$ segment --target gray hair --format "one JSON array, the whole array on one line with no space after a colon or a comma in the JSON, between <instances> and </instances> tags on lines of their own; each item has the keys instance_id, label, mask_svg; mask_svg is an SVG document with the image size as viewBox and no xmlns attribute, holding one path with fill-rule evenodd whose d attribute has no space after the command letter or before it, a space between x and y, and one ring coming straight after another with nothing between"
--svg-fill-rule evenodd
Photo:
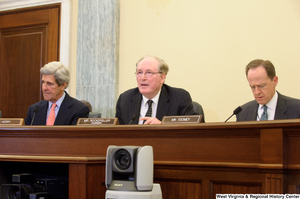
<instances>
[{"instance_id":1,"label":"gray hair","mask_svg":"<svg viewBox=\"0 0 300 199\"><path fill-rule=\"evenodd\" d=\"M169 70L169 69L168 65L165 62L165 61L157 57L149 55L142 57L136 64L136 70L140 62L147 58L151 58L150 57L155 59L159 62L158 71L166 74L166 76Z\"/></svg>"},{"instance_id":2,"label":"gray hair","mask_svg":"<svg viewBox=\"0 0 300 199\"><path fill-rule=\"evenodd\" d=\"M53 61L54 62L50 62L42 67L40 70L41 75L54 75L56 83L60 86L64 83L67 83L66 87L67 89L70 79L70 73L67 67L62 64L61 62Z\"/></svg>"}]
</instances>

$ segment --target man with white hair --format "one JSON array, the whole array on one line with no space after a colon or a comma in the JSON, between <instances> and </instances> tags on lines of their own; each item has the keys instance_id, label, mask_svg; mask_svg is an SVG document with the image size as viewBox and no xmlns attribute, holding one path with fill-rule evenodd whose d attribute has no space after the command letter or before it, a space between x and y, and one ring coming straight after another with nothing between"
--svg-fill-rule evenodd
<instances>
[{"instance_id":1,"label":"man with white hair","mask_svg":"<svg viewBox=\"0 0 300 199\"><path fill-rule=\"evenodd\" d=\"M70 75L69 71L62 63L54 61L47 64L43 66L40 70L42 77L41 84L42 82L42 92L45 99L30 106L27 113L27 117L25 120L25 125L76 125L78 118L87 118L89 113L88 107L84 104L76 99L69 96L65 90L69 83L70 79Z\"/></svg>"},{"instance_id":2,"label":"man with white hair","mask_svg":"<svg viewBox=\"0 0 300 199\"><path fill-rule=\"evenodd\" d=\"M195 115L191 97L188 91L182 89L169 86L164 83L169 69L168 65L160 58L153 56L144 56L136 63L136 73L137 87L126 91L119 96L116 108L116 116L119 120L119 124L161 124L161 121L164 116L191 115Z\"/></svg>"}]
</instances>

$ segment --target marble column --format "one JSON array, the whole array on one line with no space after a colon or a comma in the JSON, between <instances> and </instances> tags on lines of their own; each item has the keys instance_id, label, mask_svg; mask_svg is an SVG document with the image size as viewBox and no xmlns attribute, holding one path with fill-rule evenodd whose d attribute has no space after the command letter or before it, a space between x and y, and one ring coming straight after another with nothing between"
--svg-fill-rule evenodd
<instances>
[{"instance_id":1,"label":"marble column","mask_svg":"<svg viewBox=\"0 0 300 199\"><path fill-rule=\"evenodd\" d=\"M118 96L118 80L119 54L118 50L119 40L119 8L120 4L119 0L78 0L78 25L77 48L77 59L76 82L76 98L80 100L85 100L91 103L94 112L100 112L103 117L115 117L115 107Z\"/></svg>"}]
</instances>

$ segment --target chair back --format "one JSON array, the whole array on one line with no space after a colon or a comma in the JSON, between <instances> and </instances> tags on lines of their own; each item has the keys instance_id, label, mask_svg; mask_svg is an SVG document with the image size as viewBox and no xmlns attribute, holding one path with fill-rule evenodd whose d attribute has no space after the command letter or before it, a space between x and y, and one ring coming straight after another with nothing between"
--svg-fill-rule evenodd
<instances>
[{"instance_id":1,"label":"chair back","mask_svg":"<svg viewBox=\"0 0 300 199\"><path fill-rule=\"evenodd\" d=\"M89 118L101 118L101 113L95 112L89 112Z\"/></svg>"},{"instance_id":2,"label":"chair back","mask_svg":"<svg viewBox=\"0 0 300 199\"><path fill-rule=\"evenodd\" d=\"M204 112L202 107L198 102L192 101L193 106L194 108L194 112L198 115L203 115L203 119L205 123Z\"/></svg>"}]
</instances>

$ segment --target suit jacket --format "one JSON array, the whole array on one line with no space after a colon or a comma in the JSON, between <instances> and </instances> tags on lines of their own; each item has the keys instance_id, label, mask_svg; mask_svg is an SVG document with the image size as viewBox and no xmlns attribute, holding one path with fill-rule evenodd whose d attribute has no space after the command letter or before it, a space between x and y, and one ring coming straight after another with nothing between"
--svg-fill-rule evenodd
<instances>
[{"instance_id":1,"label":"suit jacket","mask_svg":"<svg viewBox=\"0 0 300 199\"><path fill-rule=\"evenodd\" d=\"M159 98L157 109L156 118L162 120L163 116L187 115L194 115L195 113L193 108L191 96L186 90L178 88L174 88L167 85L163 84ZM116 108L116 116L119 120L119 124L128 124L135 113L137 116L132 122L131 124L138 124L142 99L142 94L140 93L138 88L134 88L124 92L119 97Z\"/></svg>"},{"instance_id":2,"label":"suit jacket","mask_svg":"<svg viewBox=\"0 0 300 199\"><path fill-rule=\"evenodd\" d=\"M300 118L300 100L286 96L282 95L281 94L277 92L278 94L277 106L276 107L274 120L287 119L293 119ZM239 114L236 115L237 122L238 121L256 121L257 119L257 111L259 104L255 101L257 100L253 100L241 106L242 110Z\"/></svg>"},{"instance_id":3,"label":"suit jacket","mask_svg":"<svg viewBox=\"0 0 300 199\"><path fill-rule=\"evenodd\" d=\"M65 97L62 103L58 113L56 117L54 125L76 125L77 123L78 118L88 118L89 112L89 110L87 106L81 102L76 99L71 97L66 93ZM43 100L41 101L36 103L30 106L27 113L27 118L25 119L25 123L26 125L30 125L33 118L33 111L36 106L40 107L39 108L35 115L35 117L32 125L46 125L47 113L48 105L48 101Z\"/></svg>"}]
</instances>

